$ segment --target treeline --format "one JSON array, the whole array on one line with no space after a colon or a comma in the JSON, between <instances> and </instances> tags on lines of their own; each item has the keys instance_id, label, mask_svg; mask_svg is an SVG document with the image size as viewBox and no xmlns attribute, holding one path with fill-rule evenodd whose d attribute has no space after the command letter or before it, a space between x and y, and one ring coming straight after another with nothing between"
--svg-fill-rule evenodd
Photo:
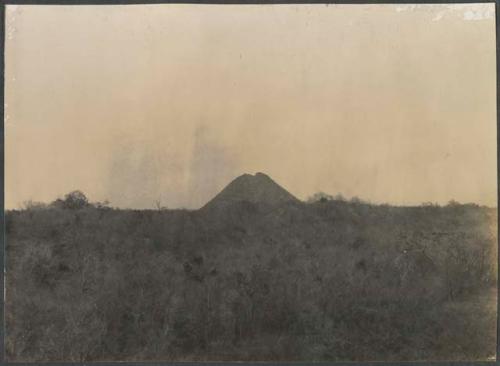
<instances>
[{"instance_id":1,"label":"treeline","mask_svg":"<svg viewBox=\"0 0 500 366\"><path fill-rule=\"evenodd\" d=\"M12 361L87 361L110 360L205 361L338 361L479 360L494 355L496 346L497 209L468 205L406 207L380 206L342 200L319 199L308 203L291 203L277 207L241 202L221 211L153 210L111 210L74 194L46 207L7 212L6 339L7 358Z\"/></svg>"},{"instance_id":2,"label":"treeline","mask_svg":"<svg viewBox=\"0 0 500 366\"><path fill-rule=\"evenodd\" d=\"M80 189L67 193L63 198L58 198L50 203L46 203L32 200L24 201L20 210L32 210L52 208L73 209L79 209L92 207L102 209L111 208L109 200L105 200L101 202L90 202L86 195ZM332 195L322 192L318 192L307 198L305 203L312 204L319 202L348 202L352 204L375 206L390 207L390 205L385 203L377 204L371 202L355 196L348 198L341 194ZM473 203L462 204L454 200L450 200L445 206L450 207L478 207L487 208L487 206L483 206ZM159 210L168 210L167 206L162 205L161 200L156 200L152 208ZM444 207L436 202L424 202L419 205L422 207Z\"/></svg>"},{"instance_id":3,"label":"treeline","mask_svg":"<svg viewBox=\"0 0 500 366\"><path fill-rule=\"evenodd\" d=\"M90 207L103 209L104 208L110 208L110 202L106 200L102 202L90 202L86 195L82 191L76 190L67 194L62 198L58 198L49 204L42 202L30 200L23 202L21 209L30 211L32 210L36 210L54 208L67 209L76 210Z\"/></svg>"}]
</instances>

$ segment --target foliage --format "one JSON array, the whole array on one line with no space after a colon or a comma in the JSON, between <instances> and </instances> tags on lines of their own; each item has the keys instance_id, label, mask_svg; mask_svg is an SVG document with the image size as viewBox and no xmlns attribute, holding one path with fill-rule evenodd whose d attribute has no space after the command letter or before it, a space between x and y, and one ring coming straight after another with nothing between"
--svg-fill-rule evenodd
<instances>
[{"instance_id":1,"label":"foliage","mask_svg":"<svg viewBox=\"0 0 500 366\"><path fill-rule=\"evenodd\" d=\"M71 204L39 210L7 211L6 340L7 358L11 361L172 361L364 361L457 360L484 359L495 353L496 343L496 272L497 211L493 209L471 205L404 207L378 206L342 200L319 201L306 204L293 202L276 208L247 202L218 210L197 211L177 210L132 210L102 209L90 204L84 196L69 194Z\"/></svg>"},{"instance_id":2,"label":"foliage","mask_svg":"<svg viewBox=\"0 0 500 366\"><path fill-rule=\"evenodd\" d=\"M22 206L24 210L28 210L29 211L34 210L38 210L47 208L47 206L45 203L41 202L34 201L32 200L27 200L29 201L24 201Z\"/></svg>"},{"instance_id":3,"label":"foliage","mask_svg":"<svg viewBox=\"0 0 500 366\"><path fill-rule=\"evenodd\" d=\"M81 209L85 207L89 206L89 202L87 198L84 193L78 190L75 190L65 195L63 199L58 199L52 203L52 206L61 208L66 209L70 209L74 210Z\"/></svg>"},{"instance_id":4,"label":"foliage","mask_svg":"<svg viewBox=\"0 0 500 366\"><path fill-rule=\"evenodd\" d=\"M331 195L323 192L318 192L313 195L307 199L307 203L323 202L332 201L346 201L346 199L343 195L339 193L334 196Z\"/></svg>"}]
</instances>

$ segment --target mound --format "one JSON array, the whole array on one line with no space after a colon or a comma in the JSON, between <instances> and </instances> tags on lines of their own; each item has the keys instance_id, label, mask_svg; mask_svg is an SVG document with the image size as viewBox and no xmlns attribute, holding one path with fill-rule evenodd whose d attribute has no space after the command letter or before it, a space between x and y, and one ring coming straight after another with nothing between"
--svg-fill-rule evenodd
<instances>
[{"instance_id":1,"label":"mound","mask_svg":"<svg viewBox=\"0 0 500 366\"><path fill-rule=\"evenodd\" d=\"M268 176L262 173L257 173L254 175L248 174L244 174L235 179L230 183L218 194L201 209L225 208L239 202L249 202L255 204L262 204L270 206L277 206L287 202L299 202L299 200L275 182Z\"/></svg>"}]
</instances>

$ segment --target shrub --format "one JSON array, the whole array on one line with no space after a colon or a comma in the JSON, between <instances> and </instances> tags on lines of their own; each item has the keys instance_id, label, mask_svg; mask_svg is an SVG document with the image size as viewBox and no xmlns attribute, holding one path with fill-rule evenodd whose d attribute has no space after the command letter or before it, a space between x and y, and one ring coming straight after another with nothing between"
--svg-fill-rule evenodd
<instances>
[{"instance_id":1,"label":"shrub","mask_svg":"<svg viewBox=\"0 0 500 366\"><path fill-rule=\"evenodd\" d=\"M65 195L64 199L58 199L52 203L52 206L61 208L66 209L73 209L71 210L81 209L90 205L87 198L84 193L78 190L69 193Z\"/></svg>"}]
</instances>

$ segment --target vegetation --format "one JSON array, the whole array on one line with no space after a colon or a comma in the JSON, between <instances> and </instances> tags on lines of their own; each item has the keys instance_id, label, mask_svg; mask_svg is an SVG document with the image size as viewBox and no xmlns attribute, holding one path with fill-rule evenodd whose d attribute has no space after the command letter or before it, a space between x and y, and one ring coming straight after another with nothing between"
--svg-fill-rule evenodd
<instances>
[{"instance_id":1,"label":"vegetation","mask_svg":"<svg viewBox=\"0 0 500 366\"><path fill-rule=\"evenodd\" d=\"M90 204L82 193L71 194L51 205L33 205L6 213L7 257L6 292L6 350L9 361L96 361L100 360L217 361L330 361L479 360L494 355L496 346L497 209L455 203L442 207L432 204L415 207L381 206L321 196L309 203L289 202L276 206L241 201L226 207L195 211L165 209L159 204L156 210L113 210L105 204Z\"/></svg>"}]
</instances>

